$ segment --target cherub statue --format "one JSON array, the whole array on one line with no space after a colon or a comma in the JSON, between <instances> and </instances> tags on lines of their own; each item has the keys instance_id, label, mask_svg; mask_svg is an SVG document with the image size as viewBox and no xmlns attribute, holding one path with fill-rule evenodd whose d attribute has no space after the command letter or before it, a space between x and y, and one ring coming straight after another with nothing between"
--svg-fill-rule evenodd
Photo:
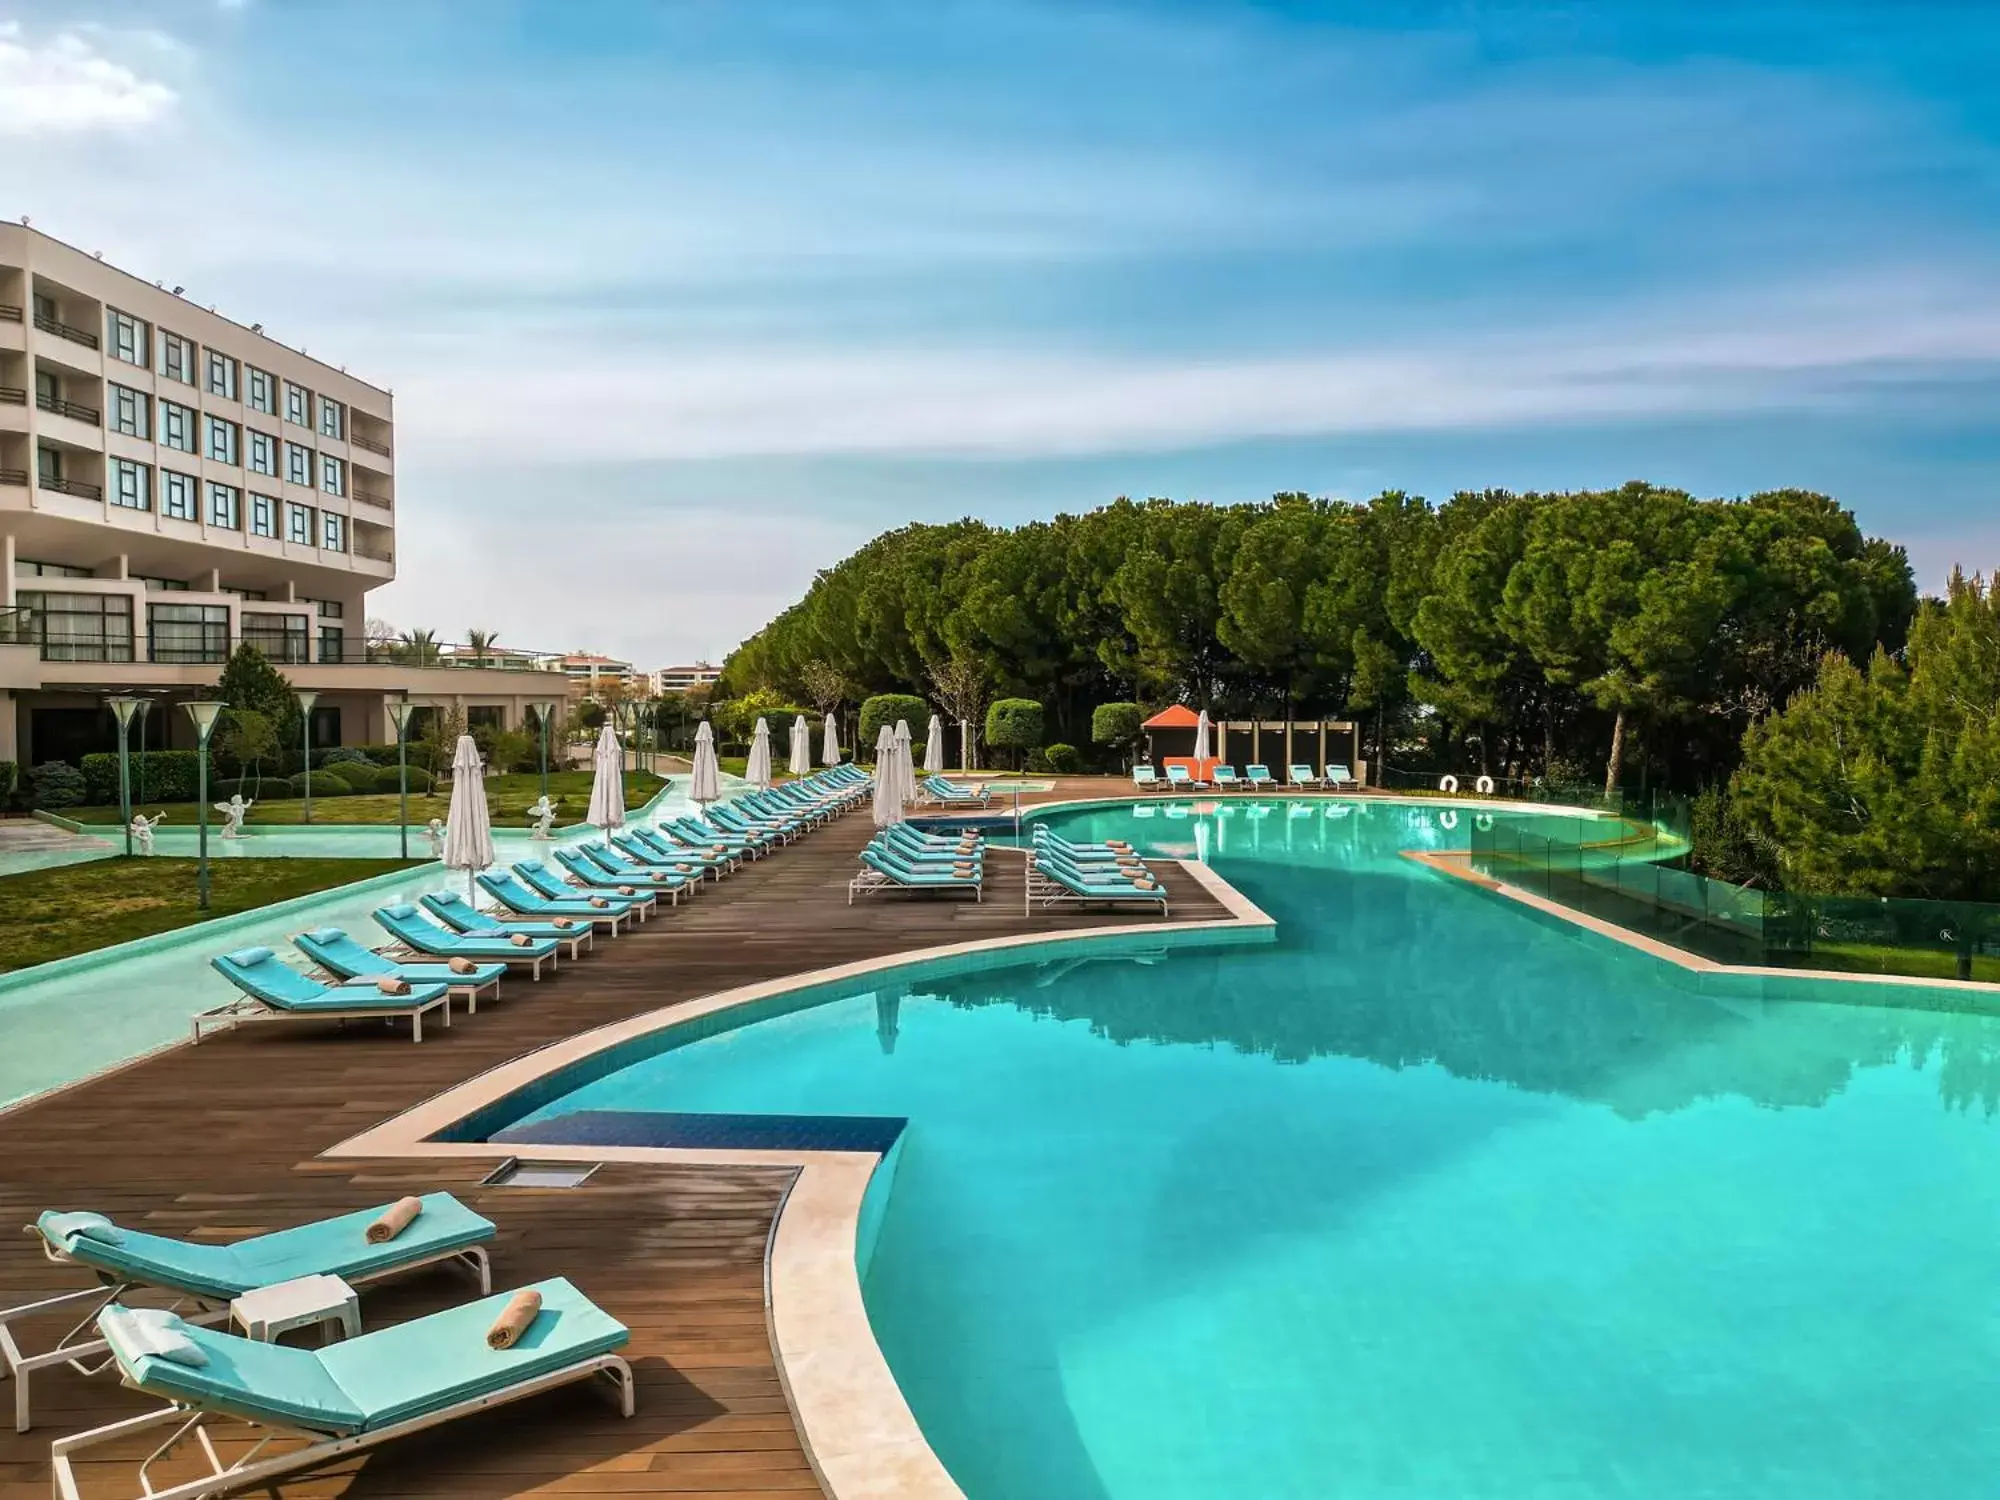
<instances>
[{"instance_id":1,"label":"cherub statue","mask_svg":"<svg viewBox=\"0 0 2000 1500\"><path fill-rule=\"evenodd\" d=\"M231 796L228 802L214 804L214 809L223 814L226 822L220 836L225 839L235 839L243 837L243 825L249 811L254 805L255 798L247 801L238 793Z\"/></svg>"},{"instance_id":2,"label":"cherub statue","mask_svg":"<svg viewBox=\"0 0 2000 1500\"><path fill-rule=\"evenodd\" d=\"M552 838L552 826L558 799L552 799L544 793L526 812L532 821L531 837L536 840L548 840Z\"/></svg>"},{"instance_id":3,"label":"cherub statue","mask_svg":"<svg viewBox=\"0 0 2000 1500\"><path fill-rule=\"evenodd\" d=\"M164 811L149 819L143 814L136 814L130 826L130 831L138 852L144 855L152 855L154 844L154 830L164 819Z\"/></svg>"},{"instance_id":4,"label":"cherub statue","mask_svg":"<svg viewBox=\"0 0 2000 1500\"><path fill-rule=\"evenodd\" d=\"M428 821L425 831L430 845L430 850L432 858L441 858L444 852L446 829L446 824L443 819L434 817Z\"/></svg>"}]
</instances>

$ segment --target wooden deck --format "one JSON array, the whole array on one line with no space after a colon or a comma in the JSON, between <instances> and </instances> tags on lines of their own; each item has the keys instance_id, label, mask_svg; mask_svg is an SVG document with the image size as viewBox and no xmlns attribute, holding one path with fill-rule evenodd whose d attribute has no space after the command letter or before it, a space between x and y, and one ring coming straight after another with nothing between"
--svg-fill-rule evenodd
<instances>
[{"instance_id":1,"label":"wooden deck","mask_svg":"<svg viewBox=\"0 0 2000 1500\"><path fill-rule=\"evenodd\" d=\"M819 1494L778 1382L767 1334L763 1288L765 1245L790 1169L607 1166L582 1190L478 1189L480 1171L426 1163L316 1161L328 1146L488 1067L566 1035L718 989L916 947L1012 933L1147 921L1122 915L1023 913L1020 860L996 853L986 903L879 897L848 907L844 885L871 830L863 813L815 833L538 984L509 980L505 999L416 1045L387 1035L272 1028L175 1049L0 1118L0 1307L79 1287L80 1280L43 1261L32 1239L10 1232L45 1208L91 1208L157 1232L229 1240L439 1186L452 1188L501 1226L494 1254L495 1289L564 1273L634 1330L630 1355L640 1380L638 1417L626 1422L592 1389L555 1393L257 1493L302 1496L668 1495L709 1500ZM50 1438L144 1410L146 1401L105 1376L87 1380L64 1369L37 1375L34 1431L0 1431L0 1500L48 1496ZM464 1299L464 1278L437 1270L364 1294L364 1319L376 1327ZM1177 868L1166 872L1176 920L1225 915L1211 896ZM92 1497L133 1469L91 1471ZM51 1340L66 1323L29 1330Z\"/></svg>"}]
</instances>

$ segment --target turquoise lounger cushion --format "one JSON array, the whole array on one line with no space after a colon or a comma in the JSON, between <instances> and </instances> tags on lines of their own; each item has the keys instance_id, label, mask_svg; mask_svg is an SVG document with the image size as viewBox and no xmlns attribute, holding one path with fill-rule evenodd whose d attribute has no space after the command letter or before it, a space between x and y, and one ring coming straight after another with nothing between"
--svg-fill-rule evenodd
<instances>
[{"instance_id":1,"label":"turquoise lounger cushion","mask_svg":"<svg viewBox=\"0 0 2000 1500\"><path fill-rule=\"evenodd\" d=\"M126 1233L103 1214L85 1211L64 1212L45 1211L38 1217L37 1227L46 1238L66 1249L73 1238L81 1237L107 1244L115 1245L123 1242Z\"/></svg>"},{"instance_id":2,"label":"turquoise lounger cushion","mask_svg":"<svg viewBox=\"0 0 2000 1500\"><path fill-rule=\"evenodd\" d=\"M629 1341L628 1329L597 1307L564 1277L534 1284L543 1299L540 1313L520 1341L506 1351L489 1349L484 1336L513 1293L503 1293L317 1350L321 1366L362 1413L367 1428L377 1428L507 1387L623 1347Z\"/></svg>"},{"instance_id":3,"label":"turquoise lounger cushion","mask_svg":"<svg viewBox=\"0 0 2000 1500\"><path fill-rule=\"evenodd\" d=\"M366 1423L363 1413L309 1349L257 1341L185 1323L184 1334L207 1361L198 1367L172 1361L134 1346L115 1305L99 1315L98 1326L129 1382L148 1394L250 1419L337 1435L359 1432Z\"/></svg>"}]
</instances>

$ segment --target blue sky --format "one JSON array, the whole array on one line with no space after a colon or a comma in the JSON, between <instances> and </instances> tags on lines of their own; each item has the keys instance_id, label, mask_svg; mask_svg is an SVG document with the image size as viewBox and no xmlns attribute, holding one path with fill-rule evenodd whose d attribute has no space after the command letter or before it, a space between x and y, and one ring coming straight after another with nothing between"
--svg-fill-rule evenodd
<instances>
[{"instance_id":1,"label":"blue sky","mask_svg":"<svg viewBox=\"0 0 2000 1500\"><path fill-rule=\"evenodd\" d=\"M2000 560L2000 115L2000 8L1957 4L1450 4L608 3L0 0L0 207L396 389L403 572L376 612L452 636L480 624L523 646L603 648L652 663L726 651L859 540L910 518L1019 520L1136 493L1232 501L1290 488L1360 498L1379 490L1604 485L1639 476L1721 495L1792 483L1828 490L1911 549L1924 582ZM609 538L610 564L583 540L588 518Z\"/></svg>"}]
</instances>

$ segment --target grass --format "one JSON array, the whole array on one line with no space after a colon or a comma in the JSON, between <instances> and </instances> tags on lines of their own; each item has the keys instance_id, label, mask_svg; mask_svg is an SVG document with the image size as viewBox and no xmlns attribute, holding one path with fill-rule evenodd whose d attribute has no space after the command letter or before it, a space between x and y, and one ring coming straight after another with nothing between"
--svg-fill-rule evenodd
<instances>
[{"instance_id":1,"label":"grass","mask_svg":"<svg viewBox=\"0 0 2000 1500\"><path fill-rule=\"evenodd\" d=\"M314 797L312 807L315 824L396 824L400 804L397 793ZM528 827L527 809L540 795L540 778L535 772L489 777L485 785L494 826ZM557 802L558 827L585 821L593 775L584 771L550 772L549 793ZM253 827L304 823L304 800L287 797L282 800L257 800L248 820ZM628 770L623 777L627 809L640 807L658 792L664 779L649 772ZM409 818L414 826L445 815L449 802L448 786L430 794L410 794ZM167 804L135 801L135 811L150 814L164 810L168 826L194 824L197 820L197 803ZM117 825L120 811L115 805L61 809L58 815L81 823ZM211 824L220 821L211 813Z\"/></svg>"},{"instance_id":2,"label":"grass","mask_svg":"<svg viewBox=\"0 0 2000 1500\"><path fill-rule=\"evenodd\" d=\"M6 972L287 900L421 863L389 859L230 859L211 862L211 903L206 913L197 907L197 860L165 857L115 858L0 877L0 972Z\"/></svg>"}]
</instances>

